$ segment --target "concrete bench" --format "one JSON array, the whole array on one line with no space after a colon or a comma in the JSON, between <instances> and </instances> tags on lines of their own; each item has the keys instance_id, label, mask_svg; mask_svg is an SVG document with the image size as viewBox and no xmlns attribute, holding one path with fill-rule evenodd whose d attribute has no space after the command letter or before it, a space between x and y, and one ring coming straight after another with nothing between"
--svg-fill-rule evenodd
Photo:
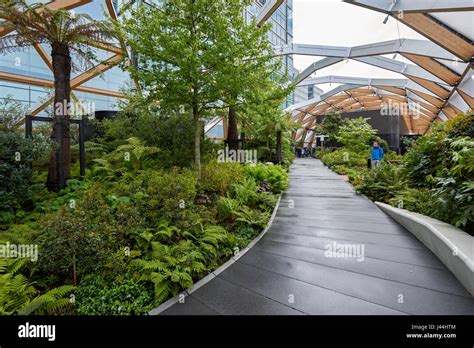
<instances>
[{"instance_id":1,"label":"concrete bench","mask_svg":"<svg viewBox=\"0 0 474 348\"><path fill-rule=\"evenodd\" d=\"M456 227L441 221L416 213L394 207L377 201L376 205L392 218L403 226L415 236L428 248L436 255L439 259L457 278L469 292L474 297L474 237Z\"/></svg>"}]
</instances>

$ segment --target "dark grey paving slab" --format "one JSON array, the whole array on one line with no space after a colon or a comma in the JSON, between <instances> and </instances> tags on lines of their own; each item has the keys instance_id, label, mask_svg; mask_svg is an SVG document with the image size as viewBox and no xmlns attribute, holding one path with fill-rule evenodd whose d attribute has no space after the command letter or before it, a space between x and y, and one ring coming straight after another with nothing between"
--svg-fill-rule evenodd
<instances>
[{"instance_id":1,"label":"dark grey paving slab","mask_svg":"<svg viewBox=\"0 0 474 348\"><path fill-rule=\"evenodd\" d=\"M352 186L324 166L320 161L312 159L297 159L290 169L290 188L282 196L279 209L271 227L260 241L244 255L216 277L187 297L184 304L177 303L162 313L167 315L180 314L389 314L474 314L474 300L441 262L411 234L386 215L369 200L356 194ZM330 257L325 253L329 245L354 245L364 249L363 257L335 257Z\"/></svg>"},{"instance_id":2,"label":"dark grey paving slab","mask_svg":"<svg viewBox=\"0 0 474 348\"><path fill-rule=\"evenodd\" d=\"M335 219L331 221L325 220L320 220L300 219L293 221L293 219L289 220L285 217L281 217L277 215L275 219L274 218L274 223L282 223L290 221L292 225L310 227L325 227L329 228L342 229L366 232L373 232L389 234L405 234L405 230L402 226L394 224L386 224L372 223L364 221L358 222L353 222L343 221Z\"/></svg>"},{"instance_id":3,"label":"dark grey paving slab","mask_svg":"<svg viewBox=\"0 0 474 348\"><path fill-rule=\"evenodd\" d=\"M444 266L428 249L420 250L409 248L401 248L383 244L364 243L364 256L380 259L428 267L435 267L444 269ZM264 238L270 240L295 245L310 247L316 249L326 249L326 247L331 245L335 242L342 244L353 244L358 242L352 239L344 240L336 240L332 238L308 236L291 234L276 233L272 231L268 231Z\"/></svg>"},{"instance_id":4,"label":"dark grey paving slab","mask_svg":"<svg viewBox=\"0 0 474 348\"><path fill-rule=\"evenodd\" d=\"M362 314L385 315L399 315L404 313L362 300L304 282L241 263L237 262L235 266L232 267L221 275L222 278L239 286L246 288L263 295L308 314L317 315L330 315L337 314L341 315Z\"/></svg>"},{"instance_id":5,"label":"dark grey paving slab","mask_svg":"<svg viewBox=\"0 0 474 348\"><path fill-rule=\"evenodd\" d=\"M392 281L360 274L322 265L316 265L308 262L260 252L254 249L250 251L238 261L291 278L303 281L361 299L403 312L412 314L435 315L443 314L474 315L474 304L471 298L458 296Z\"/></svg>"},{"instance_id":6,"label":"dark grey paving slab","mask_svg":"<svg viewBox=\"0 0 474 348\"><path fill-rule=\"evenodd\" d=\"M295 226L289 227L288 224L280 224L269 231L273 233L294 234L298 235L319 237L346 240L358 242L372 243L377 244L426 250L425 249L424 245L413 236L404 235L390 235L372 232L353 231L340 229L324 228L308 228L300 226Z\"/></svg>"},{"instance_id":7,"label":"dark grey paving slab","mask_svg":"<svg viewBox=\"0 0 474 348\"><path fill-rule=\"evenodd\" d=\"M300 315L304 313L266 297L239 286L233 284L219 277L217 277L192 294L191 296L213 310L222 314L247 315ZM171 309L178 305L174 305Z\"/></svg>"},{"instance_id":8,"label":"dark grey paving slab","mask_svg":"<svg viewBox=\"0 0 474 348\"><path fill-rule=\"evenodd\" d=\"M439 269L418 266L390 261L371 258L366 255L363 259L351 258L333 258L327 257L324 250L314 249L306 247L281 243L266 239L264 239L254 247L255 250L281 256L346 270L371 276L427 288L457 295L464 296L470 298L469 294L449 271L443 268Z\"/></svg>"}]
</instances>

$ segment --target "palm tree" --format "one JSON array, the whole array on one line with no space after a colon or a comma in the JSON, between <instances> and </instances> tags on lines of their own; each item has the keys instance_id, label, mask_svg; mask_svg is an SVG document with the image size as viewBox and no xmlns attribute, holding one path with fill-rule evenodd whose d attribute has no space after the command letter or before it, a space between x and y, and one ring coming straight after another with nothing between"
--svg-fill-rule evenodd
<instances>
[{"instance_id":1,"label":"palm tree","mask_svg":"<svg viewBox=\"0 0 474 348\"><path fill-rule=\"evenodd\" d=\"M25 1L11 0L0 2L0 18L4 19L2 26L14 32L0 38L0 52L12 52L32 45L46 44L51 47L52 66L54 81L54 109L53 128L51 138L58 147L58 155L55 150L51 152L48 174L48 187L53 190L61 189L65 184L65 180L70 177L71 157L70 151L69 112L71 87L70 86L71 70L75 68L72 62L71 55L79 59L80 64L87 67L92 66L95 59L91 46L105 46L115 37L113 27L105 21L96 21L86 14L75 14L64 9L52 10L45 4L38 3L30 5ZM61 133L61 140L56 136Z\"/></svg>"}]
</instances>

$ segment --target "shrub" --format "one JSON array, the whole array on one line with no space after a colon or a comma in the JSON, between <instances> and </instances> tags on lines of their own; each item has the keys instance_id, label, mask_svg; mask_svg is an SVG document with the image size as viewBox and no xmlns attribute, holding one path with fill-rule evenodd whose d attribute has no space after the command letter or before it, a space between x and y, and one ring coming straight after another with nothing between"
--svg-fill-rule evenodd
<instances>
[{"instance_id":1,"label":"shrub","mask_svg":"<svg viewBox=\"0 0 474 348\"><path fill-rule=\"evenodd\" d=\"M33 172L30 166L36 160L43 158L46 154L48 150L48 144L44 139L37 137L29 140L19 133L7 132L0 132L0 211L13 213L19 209L29 210L33 208L33 197L38 190L40 190L42 185L37 185L33 184Z\"/></svg>"},{"instance_id":2,"label":"shrub","mask_svg":"<svg viewBox=\"0 0 474 348\"><path fill-rule=\"evenodd\" d=\"M239 182L243 179L244 173L243 166L239 163L229 163L231 162L220 163L216 161L212 161L202 166L202 178L200 184L201 189L207 192L216 193L219 195L224 196L229 190L232 184Z\"/></svg>"},{"instance_id":3,"label":"shrub","mask_svg":"<svg viewBox=\"0 0 474 348\"><path fill-rule=\"evenodd\" d=\"M450 223L458 227L464 228L468 231L474 231L474 193L474 158L474 141L470 138L455 138L449 141L448 156L444 162L444 168L439 172L439 176L434 179L436 184L435 188L432 190L437 203L436 207L435 214L439 219Z\"/></svg>"},{"instance_id":4,"label":"shrub","mask_svg":"<svg viewBox=\"0 0 474 348\"><path fill-rule=\"evenodd\" d=\"M389 199L388 203L399 208L405 209L425 215L430 216L434 216L435 204L436 206L435 200L431 191L427 189L419 188L406 188L396 194L393 198Z\"/></svg>"},{"instance_id":5,"label":"shrub","mask_svg":"<svg viewBox=\"0 0 474 348\"><path fill-rule=\"evenodd\" d=\"M248 177L239 183L236 183L232 185L231 195L238 201L240 205L256 206L258 199L258 194L257 192L258 188L256 183L254 179L250 177Z\"/></svg>"},{"instance_id":6,"label":"shrub","mask_svg":"<svg viewBox=\"0 0 474 348\"><path fill-rule=\"evenodd\" d=\"M238 200L232 198L226 197L220 197L217 202L217 208L219 217L223 220L229 220L233 221L237 218L236 214L240 208L240 204Z\"/></svg>"},{"instance_id":7,"label":"shrub","mask_svg":"<svg viewBox=\"0 0 474 348\"><path fill-rule=\"evenodd\" d=\"M129 278L107 282L100 275L90 274L83 278L79 285L76 296L76 302L77 314L84 315L145 315L152 309L154 304L153 287L145 282Z\"/></svg>"},{"instance_id":8,"label":"shrub","mask_svg":"<svg viewBox=\"0 0 474 348\"><path fill-rule=\"evenodd\" d=\"M109 192L117 197L121 197L126 196L130 197L131 203L139 210L149 227L154 227L159 225L163 220L167 220L181 228L188 228L196 218L194 210L194 203L197 192L197 182L195 174L192 170L174 168L168 171L154 170L149 169L138 172L125 175L115 184L108 189Z\"/></svg>"},{"instance_id":9,"label":"shrub","mask_svg":"<svg viewBox=\"0 0 474 348\"><path fill-rule=\"evenodd\" d=\"M342 126L340 126L339 130L336 136L336 140L341 143L346 145L349 149L361 151L367 148L369 144L371 137L377 133L377 130L373 129L371 125L367 122L368 118L361 118L348 119L344 119Z\"/></svg>"},{"instance_id":10,"label":"shrub","mask_svg":"<svg viewBox=\"0 0 474 348\"><path fill-rule=\"evenodd\" d=\"M419 138L411 148L405 155L402 163L403 173L408 177L410 184L416 187L423 187L432 188L435 184L434 178L442 166L443 161L445 157L445 144L443 143L444 135L440 132L434 132L431 134L425 135Z\"/></svg>"},{"instance_id":11,"label":"shrub","mask_svg":"<svg viewBox=\"0 0 474 348\"><path fill-rule=\"evenodd\" d=\"M390 199L394 198L398 192L406 188L406 181L400 176L400 172L396 166L384 163L380 168L375 168L366 172L360 185L356 187L357 192L362 193L372 200L388 203Z\"/></svg>"},{"instance_id":12,"label":"shrub","mask_svg":"<svg viewBox=\"0 0 474 348\"><path fill-rule=\"evenodd\" d=\"M102 196L100 191L95 188L87 192L83 198L76 201L74 209L68 206L62 208L56 213L46 215L41 223L43 232L37 241L39 245L40 256L36 265L43 276L50 277L52 281L70 281L101 268L102 264L115 252L118 246L126 246L125 237L126 229L118 223L114 216L113 212Z\"/></svg>"},{"instance_id":13,"label":"shrub","mask_svg":"<svg viewBox=\"0 0 474 348\"><path fill-rule=\"evenodd\" d=\"M328 167L332 167L336 165L340 165L348 167L360 167L365 168L367 165L367 159L369 156L369 151L365 150L361 151L352 151L349 149L344 147L331 152L325 152L322 156L322 160Z\"/></svg>"},{"instance_id":14,"label":"shrub","mask_svg":"<svg viewBox=\"0 0 474 348\"><path fill-rule=\"evenodd\" d=\"M272 193L280 193L288 188L288 174L284 168L278 165L267 165L260 163L253 165L250 164L245 166L246 173L256 181L257 185L259 185L265 182L269 183L271 187Z\"/></svg>"}]
</instances>

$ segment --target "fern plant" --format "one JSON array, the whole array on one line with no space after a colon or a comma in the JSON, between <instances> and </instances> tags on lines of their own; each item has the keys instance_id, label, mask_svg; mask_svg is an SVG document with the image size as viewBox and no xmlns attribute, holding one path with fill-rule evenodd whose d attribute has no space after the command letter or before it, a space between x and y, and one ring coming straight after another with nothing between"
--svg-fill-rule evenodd
<instances>
[{"instance_id":1,"label":"fern plant","mask_svg":"<svg viewBox=\"0 0 474 348\"><path fill-rule=\"evenodd\" d=\"M122 160L130 161L134 169L139 170L143 169L143 164L151 160L153 156L160 151L157 147L153 147L144 145L140 139L136 137L131 137L127 139L127 144L122 145L117 148L114 152L114 158ZM127 153L133 155L128 159Z\"/></svg>"},{"instance_id":2,"label":"fern plant","mask_svg":"<svg viewBox=\"0 0 474 348\"><path fill-rule=\"evenodd\" d=\"M17 314L21 315L36 314L55 314L71 305L70 297L66 297L76 288L68 285L55 288L43 294L39 295L34 282L30 282L25 276L19 273L20 269L26 264L28 260L24 259L9 260L5 259L0 259L0 315L10 315Z\"/></svg>"},{"instance_id":3,"label":"fern plant","mask_svg":"<svg viewBox=\"0 0 474 348\"><path fill-rule=\"evenodd\" d=\"M192 232L184 232L183 237L191 241L199 248L201 252L205 257L208 264L214 263L219 257L219 251L229 240L229 235L223 227L214 225L206 226L205 227L200 223L197 228Z\"/></svg>"},{"instance_id":4,"label":"fern plant","mask_svg":"<svg viewBox=\"0 0 474 348\"><path fill-rule=\"evenodd\" d=\"M238 200L227 197L221 197L217 202L217 208L219 216L224 220L235 220L237 217L237 213L240 207L240 204Z\"/></svg>"},{"instance_id":5,"label":"fern plant","mask_svg":"<svg viewBox=\"0 0 474 348\"><path fill-rule=\"evenodd\" d=\"M247 224L253 227L261 228L265 227L268 222L270 217L270 213L252 209L246 206L242 206L237 213L237 217L238 215L237 221Z\"/></svg>"},{"instance_id":6,"label":"fern plant","mask_svg":"<svg viewBox=\"0 0 474 348\"><path fill-rule=\"evenodd\" d=\"M132 262L140 268L143 273L142 280L151 281L154 285L155 299L158 304L163 302L170 297L175 297L181 290L192 287L193 280L203 275L207 269L204 263L205 257L191 240L183 240L177 244L169 246L156 242L151 242L152 250L150 259L137 259Z\"/></svg>"},{"instance_id":7,"label":"fern plant","mask_svg":"<svg viewBox=\"0 0 474 348\"><path fill-rule=\"evenodd\" d=\"M251 178L246 178L239 183L232 184L232 194L239 203L245 205L254 206L258 200L258 196L257 192L258 188L254 179L250 177Z\"/></svg>"}]
</instances>

